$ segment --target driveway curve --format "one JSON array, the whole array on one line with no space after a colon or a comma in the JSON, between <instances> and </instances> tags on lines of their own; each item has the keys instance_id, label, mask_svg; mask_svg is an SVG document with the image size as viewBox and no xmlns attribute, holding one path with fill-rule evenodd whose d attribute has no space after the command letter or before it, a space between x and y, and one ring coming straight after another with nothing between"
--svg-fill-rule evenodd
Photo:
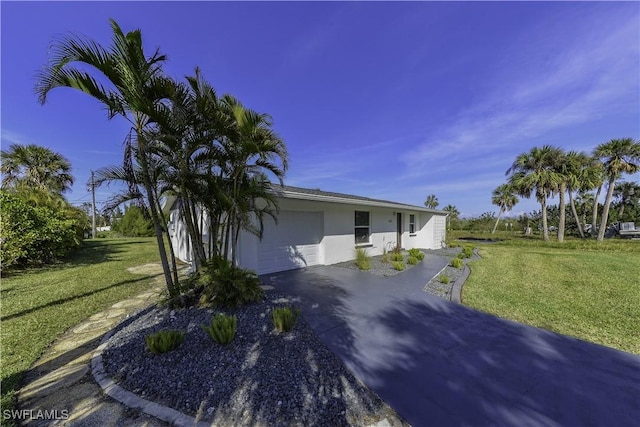
<instances>
[{"instance_id":1,"label":"driveway curve","mask_svg":"<svg viewBox=\"0 0 640 427\"><path fill-rule=\"evenodd\" d=\"M640 357L635 355L500 318L440 299L422 291L424 285L447 264L446 257L434 257L423 265L389 278L337 267L322 266L262 276L263 282L291 295L300 307L305 318L323 340L355 374L412 425L465 426L506 425L530 426L637 426L640 419Z\"/></svg>"}]
</instances>

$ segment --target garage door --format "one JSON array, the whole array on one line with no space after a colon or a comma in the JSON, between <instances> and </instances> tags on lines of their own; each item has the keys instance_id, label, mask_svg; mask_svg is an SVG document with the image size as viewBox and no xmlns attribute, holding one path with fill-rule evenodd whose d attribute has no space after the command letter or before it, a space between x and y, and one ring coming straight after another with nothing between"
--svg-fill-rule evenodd
<instances>
[{"instance_id":1,"label":"garage door","mask_svg":"<svg viewBox=\"0 0 640 427\"><path fill-rule=\"evenodd\" d=\"M263 238L258 244L258 274L264 274L300 268L321 264L320 247L323 231L323 212L280 211L277 226L271 218L265 218Z\"/></svg>"}]
</instances>

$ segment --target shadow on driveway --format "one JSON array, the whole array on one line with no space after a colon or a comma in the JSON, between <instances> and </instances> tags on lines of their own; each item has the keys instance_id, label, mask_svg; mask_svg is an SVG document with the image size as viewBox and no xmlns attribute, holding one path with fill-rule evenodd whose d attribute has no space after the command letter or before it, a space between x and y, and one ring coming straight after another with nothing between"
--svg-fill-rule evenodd
<instances>
[{"instance_id":1,"label":"shadow on driveway","mask_svg":"<svg viewBox=\"0 0 640 427\"><path fill-rule=\"evenodd\" d=\"M263 281L290 295L297 296L303 315L320 337L358 377L412 425L465 426L491 425L546 426L591 425L636 426L640 415L640 357L529 326L505 320L439 299L420 290L432 277L398 275L388 279L363 272L328 266L321 266L264 276Z\"/></svg>"}]
</instances>

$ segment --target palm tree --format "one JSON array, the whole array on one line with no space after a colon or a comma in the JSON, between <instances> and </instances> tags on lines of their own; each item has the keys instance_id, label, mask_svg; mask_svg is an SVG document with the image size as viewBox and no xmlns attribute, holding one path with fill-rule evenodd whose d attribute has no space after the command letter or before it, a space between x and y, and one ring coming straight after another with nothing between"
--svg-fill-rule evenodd
<instances>
[{"instance_id":1,"label":"palm tree","mask_svg":"<svg viewBox=\"0 0 640 427\"><path fill-rule=\"evenodd\" d=\"M267 173L273 175L282 185L284 176L288 166L288 159L286 147L280 137L272 128L272 118L268 115L255 112L245 107L236 99L228 94L221 99L222 109L229 120L228 134L222 141L224 164L223 168L229 187L229 201L223 253L231 256L234 263L240 229L244 229L262 237L262 219L265 214L273 216L273 211L278 209L274 198L269 196L271 185L266 178ZM259 224L257 229L251 226L250 215L256 214ZM256 202L259 197L267 204L267 208L258 208Z\"/></svg>"},{"instance_id":2,"label":"palm tree","mask_svg":"<svg viewBox=\"0 0 640 427\"><path fill-rule=\"evenodd\" d=\"M574 198L574 192L580 191L593 184L589 183L589 177L584 173L591 160L589 156L582 152L570 151L564 156L565 164L565 177L568 197L572 213L576 222L579 233L582 239L585 237L583 223L582 223L578 214Z\"/></svg>"},{"instance_id":3,"label":"palm tree","mask_svg":"<svg viewBox=\"0 0 640 427\"><path fill-rule=\"evenodd\" d=\"M140 29L125 34L114 20L110 20L113 37L112 45L107 48L92 40L77 36L68 36L56 41L50 50L51 56L49 63L38 74L35 89L40 103L44 104L50 91L55 88L62 87L74 88L93 97L106 106L109 119L120 115L130 122L136 137L136 158L141 170L141 177L153 223L167 287L170 297L178 296L180 292L177 283L174 283L167 258L156 194L149 163L149 153L146 133L154 124L155 117L166 108L164 101L170 96L174 86L170 80L162 74L162 64L167 58L157 50L149 57L145 56ZM111 87L105 87L98 79L107 81ZM92 69L94 73L89 73L86 69Z\"/></svg>"},{"instance_id":4,"label":"palm tree","mask_svg":"<svg viewBox=\"0 0 640 427\"><path fill-rule=\"evenodd\" d=\"M32 144L28 145L12 144L7 151L2 150L1 155L2 187L5 188L9 187L18 188L22 187L35 188L59 194L69 190L74 181L70 173L71 169L70 162L62 155L54 152L48 148Z\"/></svg>"},{"instance_id":5,"label":"palm tree","mask_svg":"<svg viewBox=\"0 0 640 427\"><path fill-rule=\"evenodd\" d=\"M428 196L424 204L425 204L426 207L430 209L435 209L439 204L437 196L433 194L432 194Z\"/></svg>"},{"instance_id":6,"label":"palm tree","mask_svg":"<svg viewBox=\"0 0 640 427\"><path fill-rule=\"evenodd\" d=\"M561 150L552 146L546 145L541 148L535 147L528 152L518 155L511 167L507 170L506 174L510 175L509 182L513 187L516 194L529 198L534 191L537 200L541 205L543 228L543 240L549 240L546 201L549 196L558 190L561 181L560 177L553 167L557 157L561 156Z\"/></svg>"},{"instance_id":7,"label":"palm tree","mask_svg":"<svg viewBox=\"0 0 640 427\"><path fill-rule=\"evenodd\" d=\"M493 229L491 234L495 233L497 227L502 213L510 211L515 205L518 201L517 195L515 193L513 186L507 183L508 184L503 184L496 188L492 193L492 204L500 207L499 213Z\"/></svg>"},{"instance_id":8,"label":"palm tree","mask_svg":"<svg viewBox=\"0 0 640 427\"><path fill-rule=\"evenodd\" d=\"M443 208L443 212L444 211L448 212L447 219L447 228L450 229L451 227L451 220L453 219L457 219L460 214L459 210L453 205L450 204Z\"/></svg>"},{"instance_id":9,"label":"palm tree","mask_svg":"<svg viewBox=\"0 0 640 427\"><path fill-rule=\"evenodd\" d=\"M620 182L615 185L613 197L620 199L620 209L618 215L619 220L622 221L622 220L626 205L631 205L635 204L640 197L640 184L633 182Z\"/></svg>"},{"instance_id":10,"label":"palm tree","mask_svg":"<svg viewBox=\"0 0 640 427\"><path fill-rule=\"evenodd\" d=\"M598 157L602 161L604 173L608 180L608 187L602 214L600 228L598 234L597 240L602 242L607 225L609 210L615 187L615 182L623 173L634 174L640 170L640 142L636 142L631 138L624 138L622 139L613 139L609 142L598 145L594 151L594 156Z\"/></svg>"}]
</instances>

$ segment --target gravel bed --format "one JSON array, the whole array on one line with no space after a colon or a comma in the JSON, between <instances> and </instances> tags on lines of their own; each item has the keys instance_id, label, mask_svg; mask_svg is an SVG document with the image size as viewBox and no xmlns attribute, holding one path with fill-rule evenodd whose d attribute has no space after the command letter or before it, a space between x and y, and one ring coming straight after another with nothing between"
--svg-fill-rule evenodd
<instances>
[{"instance_id":1,"label":"gravel bed","mask_svg":"<svg viewBox=\"0 0 640 427\"><path fill-rule=\"evenodd\" d=\"M452 290L455 283L463 274L464 266L471 260L479 259L475 252L472 258L467 258L463 259L463 268L455 268L448 264L439 275L431 279L424 288L423 290L428 293L439 297L446 300L451 301L452 297ZM452 259L456 257L462 250L459 246L455 248L439 249L441 255L448 256ZM445 275L449 277L449 282L447 284L440 282L440 275Z\"/></svg>"},{"instance_id":2,"label":"gravel bed","mask_svg":"<svg viewBox=\"0 0 640 427\"><path fill-rule=\"evenodd\" d=\"M122 387L140 396L216 425L321 426L368 425L386 418L395 425L401 423L391 408L355 378L336 356L322 343L301 315L293 331L289 333L278 333L273 327L270 313L274 307L291 303L284 295L269 289L264 302L224 312L237 315L238 329L234 341L226 347L215 343L201 327L203 323L209 324L212 315L219 310L191 308L173 311L165 308L153 308L145 311L119 326L118 330L110 339L103 354L105 372ZM146 349L144 337L161 329L176 329L186 332L184 341L176 350L160 355L154 355Z\"/></svg>"},{"instance_id":3,"label":"gravel bed","mask_svg":"<svg viewBox=\"0 0 640 427\"><path fill-rule=\"evenodd\" d=\"M440 273L448 276L450 280L447 284L441 283L438 277L433 278L424 286L424 291L428 293L449 301L452 299L452 290L456 280L460 278L463 272L463 269L454 268L449 265ZM393 269L390 262L382 263L382 256L373 256L369 258L371 268L366 272L377 275L388 277L404 272ZM455 247L451 248L444 248L432 250L421 249L425 254L425 261L431 255L435 255L449 257L453 259L461 252L462 247ZM338 267L359 270L357 264L353 260L332 265ZM476 254L470 259L463 259L464 265L469 261L477 258ZM406 266L405 271L415 266L405 263ZM402 251L406 259L408 251Z\"/></svg>"},{"instance_id":4,"label":"gravel bed","mask_svg":"<svg viewBox=\"0 0 640 427\"><path fill-rule=\"evenodd\" d=\"M399 271L394 269L390 261L386 263L382 261L382 255L372 256L369 257L370 265L370 269L365 271L369 273L380 276L389 277L396 275L415 267L416 266L406 263L406 259L408 255L408 251L403 251L402 253L404 257L405 265L405 270ZM421 249L421 251L427 256L431 254L434 255L441 255L455 257L460 250L460 248L446 248L444 249L431 250ZM332 266L356 270L360 270L355 261L354 260L333 264Z\"/></svg>"}]
</instances>

